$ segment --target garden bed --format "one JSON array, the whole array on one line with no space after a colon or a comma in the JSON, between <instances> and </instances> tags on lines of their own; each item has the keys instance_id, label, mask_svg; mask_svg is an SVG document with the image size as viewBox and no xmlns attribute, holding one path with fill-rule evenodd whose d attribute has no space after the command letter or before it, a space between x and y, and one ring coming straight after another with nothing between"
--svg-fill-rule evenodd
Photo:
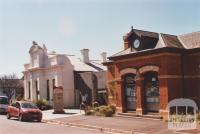
<instances>
[{"instance_id":1,"label":"garden bed","mask_svg":"<svg viewBox=\"0 0 200 134\"><path fill-rule=\"evenodd\" d=\"M107 106L105 105L104 105L97 107L93 107L87 106L85 110L85 115L90 115L99 116L110 117L114 115L116 111L116 107L111 105Z\"/></svg>"}]
</instances>

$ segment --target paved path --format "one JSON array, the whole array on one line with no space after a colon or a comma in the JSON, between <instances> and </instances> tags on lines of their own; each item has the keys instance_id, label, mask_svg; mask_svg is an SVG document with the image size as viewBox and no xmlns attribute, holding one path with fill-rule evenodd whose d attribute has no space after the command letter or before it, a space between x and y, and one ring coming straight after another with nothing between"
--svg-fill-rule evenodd
<instances>
[{"instance_id":1,"label":"paved path","mask_svg":"<svg viewBox=\"0 0 200 134\"><path fill-rule=\"evenodd\" d=\"M67 117L71 117L84 114L84 112L82 109L81 111L78 109L65 109L65 114L53 114L53 110L50 110L42 111L43 115L43 120L48 120L62 118Z\"/></svg>"},{"instance_id":2,"label":"paved path","mask_svg":"<svg viewBox=\"0 0 200 134\"><path fill-rule=\"evenodd\" d=\"M6 119L6 116L4 115L0 115L0 134L104 134L97 131L91 130L82 129L73 127L70 127L58 125L49 124L45 123L31 122L21 122L13 118L10 120Z\"/></svg>"},{"instance_id":3,"label":"paved path","mask_svg":"<svg viewBox=\"0 0 200 134\"><path fill-rule=\"evenodd\" d=\"M169 130L168 129L167 122L149 119L139 118L132 118L112 117L105 117L91 116L87 116L81 115L83 116L78 116L63 118L53 120L53 121L63 123L69 123L73 125L80 124L78 125L83 126L85 125L86 127L91 126L96 126L99 130L100 126L102 128L108 128L118 130L132 131L133 132L148 134L172 134L176 133L183 134L185 133L176 132ZM200 128L199 125L197 130L189 131L187 131L187 134L200 134Z\"/></svg>"}]
</instances>

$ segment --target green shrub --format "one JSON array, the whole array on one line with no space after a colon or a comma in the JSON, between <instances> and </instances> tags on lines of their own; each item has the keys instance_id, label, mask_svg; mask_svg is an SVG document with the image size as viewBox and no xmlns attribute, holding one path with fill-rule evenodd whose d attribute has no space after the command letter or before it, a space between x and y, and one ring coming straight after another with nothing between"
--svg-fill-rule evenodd
<instances>
[{"instance_id":1,"label":"green shrub","mask_svg":"<svg viewBox=\"0 0 200 134\"><path fill-rule=\"evenodd\" d=\"M52 109L52 106L48 105L48 102L44 99L39 100L33 101L33 102L39 109L44 110Z\"/></svg>"},{"instance_id":2,"label":"green shrub","mask_svg":"<svg viewBox=\"0 0 200 134\"><path fill-rule=\"evenodd\" d=\"M89 106L85 108L85 115L94 115L95 114L95 110L91 107L90 108Z\"/></svg>"},{"instance_id":3,"label":"green shrub","mask_svg":"<svg viewBox=\"0 0 200 134\"><path fill-rule=\"evenodd\" d=\"M116 113L116 107L114 105L110 105L108 106L112 109L114 114Z\"/></svg>"},{"instance_id":4,"label":"green shrub","mask_svg":"<svg viewBox=\"0 0 200 134\"><path fill-rule=\"evenodd\" d=\"M102 116L109 117L113 116L115 114L115 110L113 110L114 108L113 109L109 106L100 106L99 108L99 112Z\"/></svg>"},{"instance_id":5,"label":"green shrub","mask_svg":"<svg viewBox=\"0 0 200 134\"><path fill-rule=\"evenodd\" d=\"M85 115L94 115L95 113L96 112L92 109L88 109L85 111Z\"/></svg>"},{"instance_id":6,"label":"green shrub","mask_svg":"<svg viewBox=\"0 0 200 134\"><path fill-rule=\"evenodd\" d=\"M99 112L99 107L95 107L94 110L95 112Z\"/></svg>"},{"instance_id":7,"label":"green shrub","mask_svg":"<svg viewBox=\"0 0 200 134\"><path fill-rule=\"evenodd\" d=\"M116 107L114 106L108 106L102 105L104 106L94 107L88 107L90 106L86 107L85 111L85 115L92 115L101 116L110 117L114 115L116 111Z\"/></svg>"}]
</instances>

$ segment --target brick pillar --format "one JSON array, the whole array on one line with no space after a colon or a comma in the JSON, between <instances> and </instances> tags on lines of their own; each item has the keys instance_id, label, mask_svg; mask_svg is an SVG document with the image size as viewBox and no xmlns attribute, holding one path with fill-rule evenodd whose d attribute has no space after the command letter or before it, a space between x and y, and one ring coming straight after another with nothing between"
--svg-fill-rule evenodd
<instances>
[{"instance_id":1,"label":"brick pillar","mask_svg":"<svg viewBox=\"0 0 200 134\"><path fill-rule=\"evenodd\" d=\"M124 81L121 77L122 81L121 79L121 85L120 83L121 87L120 85L121 91L121 102L122 112L126 112L126 108L125 95L124 82Z\"/></svg>"},{"instance_id":2,"label":"brick pillar","mask_svg":"<svg viewBox=\"0 0 200 134\"><path fill-rule=\"evenodd\" d=\"M144 114L144 92L143 81L145 81L141 78L137 79L136 80L136 104L137 102L136 107L136 114L140 115Z\"/></svg>"},{"instance_id":3,"label":"brick pillar","mask_svg":"<svg viewBox=\"0 0 200 134\"><path fill-rule=\"evenodd\" d=\"M115 97L116 92L115 94L116 90L115 87L116 87L114 83L113 82L109 82L107 83L108 91L108 104L111 105L116 105L117 107L116 96Z\"/></svg>"},{"instance_id":4,"label":"brick pillar","mask_svg":"<svg viewBox=\"0 0 200 134\"><path fill-rule=\"evenodd\" d=\"M161 78L163 79L159 78L159 90L160 100L159 111L159 115L163 117L163 118L167 118L166 117L168 113L168 111L166 109L168 102L168 91L169 93L168 88L168 82L167 78Z\"/></svg>"},{"instance_id":5,"label":"brick pillar","mask_svg":"<svg viewBox=\"0 0 200 134\"><path fill-rule=\"evenodd\" d=\"M122 104L121 91L121 82L117 81L116 82L116 87L115 85L116 89L116 95L115 93L116 99L116 104L117 110L118 112L122 112Z\"/></svg>"},{"instance_id":6,"label":"brick pillar","mask_svg":"<svg viewBox=\"0 0 200 134\"><path fill-rule=\"evenodd\" d=\"M123 104L124 98L123 81L119 72L120 72L118 67L116 65L115 68L115 76L116 74L115 79L115 86L116 92L115 96L116 100L116 104L117 112L124 112L124 102Z\"/></svg>"}]
</instances>

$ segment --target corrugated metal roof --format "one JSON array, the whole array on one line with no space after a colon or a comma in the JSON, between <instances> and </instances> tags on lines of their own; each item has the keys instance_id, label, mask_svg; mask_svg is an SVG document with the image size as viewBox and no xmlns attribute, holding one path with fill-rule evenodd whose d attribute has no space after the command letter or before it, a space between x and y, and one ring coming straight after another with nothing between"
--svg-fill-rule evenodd
<instances>
[{"instance_id":1,"label":"corrugated metal roof","mask_svg":"<svg viewBox=\"0 0 200 134\"><path fill-rule=\"evenodd\" d=\"M97 63L96 63L93 61L89 63L85 63L80 60L82 59L80 59L75 56L67 56L69 59L71 63L74 67L74 71L95 71L93 72L98 71L102 71L106 69L106 67L101 64L101 65Z\"/></svg>"}]
</instances>

